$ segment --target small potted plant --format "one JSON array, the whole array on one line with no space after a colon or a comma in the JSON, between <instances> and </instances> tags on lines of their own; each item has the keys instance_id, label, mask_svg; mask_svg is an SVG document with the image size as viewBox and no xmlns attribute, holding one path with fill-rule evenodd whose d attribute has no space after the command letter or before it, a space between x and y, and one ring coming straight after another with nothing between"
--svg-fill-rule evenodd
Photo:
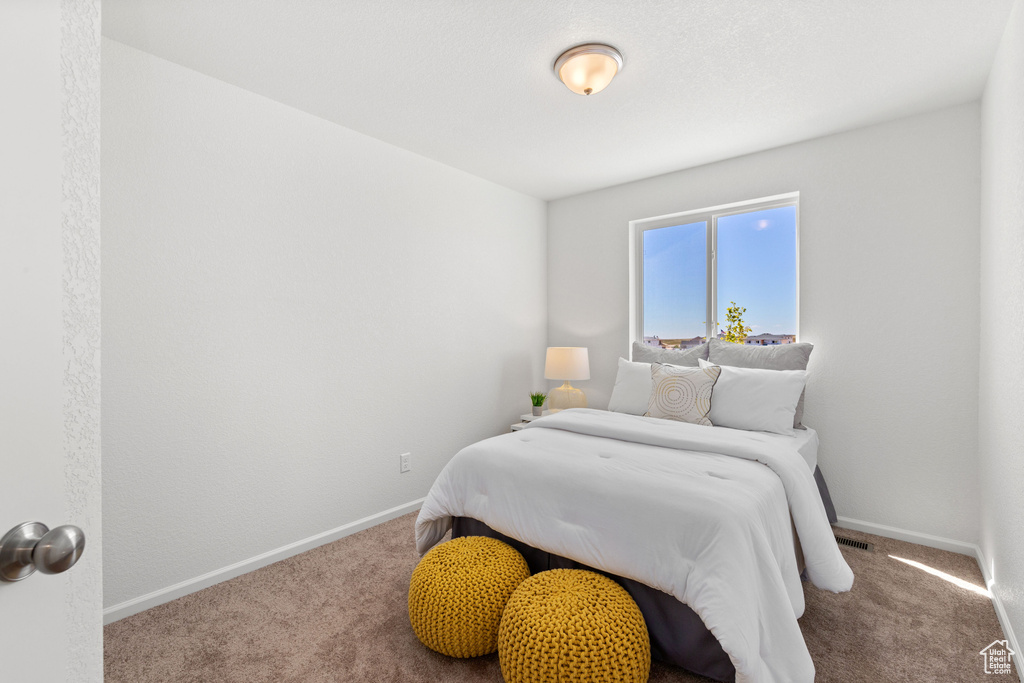
<instances>
[{"instance_id":1,"label":"small potted plant","mask_svg":"<svg viewBox=\"0 0 1024 683\"><path fill-rule=\"evenodd\" d=\"M546 393L537 392L535 393L531 393L530 397L533 406L532 413L535 416L541 416L543 411L542 407L547 397Z\"/></svg>"}]
</instances>

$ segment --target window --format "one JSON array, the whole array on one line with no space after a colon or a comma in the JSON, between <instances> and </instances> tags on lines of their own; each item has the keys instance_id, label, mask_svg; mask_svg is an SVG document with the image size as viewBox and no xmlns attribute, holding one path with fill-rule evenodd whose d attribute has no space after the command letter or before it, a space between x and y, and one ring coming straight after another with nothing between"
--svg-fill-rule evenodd
<instances>
[{"instance_id":1,"label":"window","mask_svg":"<svg viewBox=\"0 0 1024 683\"><path fill-rule=\"evenodd\" d=\"M688 349L714 336L723 337L727 326L727 309L734 303L745 310L741 321L751 329L744 343L762 345L794 343L798 332L798 193L777 196L631 222L631 334L646 345Z\"/></svg>"}]
</instances>

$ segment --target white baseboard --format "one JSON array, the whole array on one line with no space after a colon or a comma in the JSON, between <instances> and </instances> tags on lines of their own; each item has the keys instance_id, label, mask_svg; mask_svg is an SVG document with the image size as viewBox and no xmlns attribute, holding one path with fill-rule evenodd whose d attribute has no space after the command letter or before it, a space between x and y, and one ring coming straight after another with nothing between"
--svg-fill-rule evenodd
<instances>
[{"instance_id":1,"label":"white baseboard","mask_svg":"<svg viewBox=\"0 0 1024 683\"><path fill-rule=\"evenodd\" d=\"M910 531L898 528L839 516L836 526L908 542L976 557L978 546L974 544L964 542L928 534Z\"/></svg>"},{"instance_id":2,"label":"white baseboard","mask_svg":"<svg viewBox=\"0 0 1024 683\"><path fill-rule=\"evenodd\" d=\"M983 577L991 596L998 620L1009 645L1009 649L1015 653L1014 663L1017 668L1018 678L1024 683L1024 669L1021 665L1024 661L1024 656L1003 604L997 592L995 582L989 569L990 565L986 556L979 546L975 546L976 550L976 557L982 572Z\"/></svg>"},{"instance_id":3,"label":"white baseboard","mask_svg":"<svg viewBox=\"0 0 1024 683\"><path fill-rule=\"evenodd\" d=\"M225 567L121 603L103 610L103 621L105 625L241 575L369 528L419 509L425 499L421 498L341 526Z\"/></svg>"},{"instance_id":4,"label":"white baseboard","mask_svg":"<svg viewBox=\"0 0 1024 683\"><path fill-rule=\"evenodd\" d=\"M971 556L976 559L988 590L1000 625L1011 650L1016 653L1015 663L1020 681L1024 683L1024 669L1021 665L1024 661L1024 653L1020 648L1014 631L999 595L989 567L989 562L979 545L960 541L844 517L838 517L838 527L859 531ZM984 647L988 643L981 643L978 648Z\"/></svg>"}]
</instances>

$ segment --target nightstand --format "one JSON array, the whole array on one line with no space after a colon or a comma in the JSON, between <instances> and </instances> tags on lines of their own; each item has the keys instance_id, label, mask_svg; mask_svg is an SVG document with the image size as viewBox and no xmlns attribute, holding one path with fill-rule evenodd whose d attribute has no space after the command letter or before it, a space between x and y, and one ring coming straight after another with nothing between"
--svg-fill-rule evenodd
<instances>
[{"instance_id":1,"label":"nightstand","mask_svg":"<svg viewBox=\"0 0 1024 683\"><path fill-rule=\"evenodd\" d=\"M521 422L511 425L511 431L515 432L520 430L528 423L539 418L552 414L559 411L544 410L541 416L536 416L532 414L525 414L521 415Z\"/></svg>"}]
</instances>

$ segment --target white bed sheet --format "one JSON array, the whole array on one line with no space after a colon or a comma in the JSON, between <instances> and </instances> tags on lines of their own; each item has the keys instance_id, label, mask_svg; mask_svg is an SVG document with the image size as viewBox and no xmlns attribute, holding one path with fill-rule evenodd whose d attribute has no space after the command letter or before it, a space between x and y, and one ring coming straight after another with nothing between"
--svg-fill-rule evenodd
<instances>
[{"instance_id":1,"label":"white bed sheet","mask_svg":"<svg viewBox=\"0 0 1024 683\"><path fill-rule=\"evenodd\" d=\"M794 429L791 436L766 432L750 432L742 430L737 430L727 427L716 426L710 428L717 431L730 432L737 431L744 434L755 434L760 437L764 437L765 442L772 442L787 448L795 448L804 460L813 475L817 467L819 440L816 430L805 425L806 429Z\"/></svg>"},{"instance_id":2,"label":"white bed sheet","mask_svg":"<svg viewBox=\"0 0 1024 683\"><path fill-rule=\"evenodd\" d=\"M790 444L796 449L806 462L808 467L813 474L817 466L817 462L819 443L819 439L817 433L814 429L808 427L804 430L796 429L793 436L788 436L764 433L765 435L782 443Z\"/></svg>"}]
</instances>

